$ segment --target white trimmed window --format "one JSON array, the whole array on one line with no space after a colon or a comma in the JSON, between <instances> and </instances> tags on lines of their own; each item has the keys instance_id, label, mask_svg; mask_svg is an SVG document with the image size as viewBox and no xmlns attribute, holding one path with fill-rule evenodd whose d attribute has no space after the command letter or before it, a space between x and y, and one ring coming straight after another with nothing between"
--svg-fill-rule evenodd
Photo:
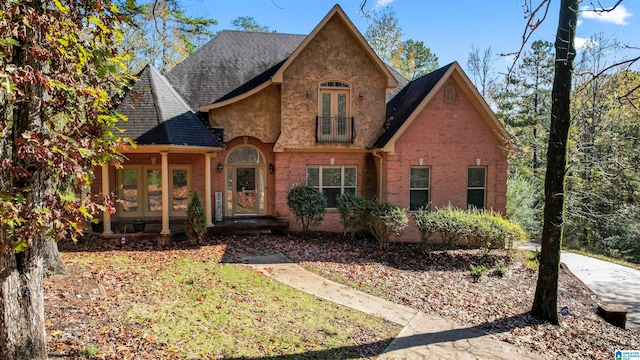
<instances>
[{"instance_id":1,"label":"white trimmed window","mask_svg":"<svg viewBox=\"0 0 640 360\"><path fill-rule=\"evenodd\" d=\"M410 167L410 182L409 211L417 211L423 208L428 208L430 199L430 167L424 166Z\"/></svg>"},{"instance_id":2,"label":"white trimmed window","mask_svg":"<svg viewBox=\"0 0 640 360\"><path fill-rule=\"evenodd\" d=\"M124 165L122 169L118 170L117 178L118 186L118 197L120 201L118 205L118 215L124 217L160 216L162 209L162 173L159 165ZM181 166L170 166L169 189L170 215L186 215L186 210L191 190L191 168L187 165Z\"/></svg>"},{"instance_id":3,"label":"white trimmed window","mask_svg":"<svg viewBox=\"0 0 640 360\"><path fill-rule=\"evenodd\" d=\"M337 198L341 195L347 193L356 195L356 166L307 166L307 186L317 188L320 192L324 194L327 199L327 208L337 208Z\"/></svg>"},{"instance_id":4,"label":"white trimmed window","mask_svg":"<svg viewBox=\"0 0 640 360\"><path fill-rule=\"evenodd\" d=\"M487 171L486 167L473 166L468 168L468 177L467 200L467 208L469 209L473 208L484 209L486 204L486 179Z\"/></svg>"}]
</instances>

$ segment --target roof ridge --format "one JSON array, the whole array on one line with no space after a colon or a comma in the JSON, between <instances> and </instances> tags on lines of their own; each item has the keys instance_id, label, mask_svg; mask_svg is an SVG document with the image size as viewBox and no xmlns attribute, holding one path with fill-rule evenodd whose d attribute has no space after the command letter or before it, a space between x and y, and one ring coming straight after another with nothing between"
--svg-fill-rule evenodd
<instances>
[{"instance_id":1,"label":"roof ridge","mask_svg":"<svg viewBox=\"0 0 640 360\"><path fill-rule=\"evenodd\" d=\"M153 102L153 106L156 110L156 121L158 125L162 123L162 119L161 110L159 106L160 102L157 95L153 78L153 70L156 70L152 65L148 63L143 69L140 73L141 76L145 71L148 72L148 75L150 87L150 91L152 96Z\"/></svg>"},{"instance_id":2,"label":"roof ridge","mask_svg":"<svg viewBox=\"0 0 640 360\"><path fill-rule=\"evenodd\" d=\"M160 73L157 69L150 64L150 74L154 75L149 77L152 84L152 91L154 94L154 100L158 100L157 99L155 94L158 89L156 89L156 80L158 85L163 85L169 90L169 94L174 97L178 101L180 105L184 106L185 109L192 113L195 113L184 100L177 92L166 78L165 76ZM163 105L163 103L156 107L161 114L163 118L167 115Z\"/></svg>"},{"instance_id":3,"label":"roof ridge","mask_svg":"<svg viewBox=\"0 0 640 360\"><path fill-rule=\"evenodd\" d=\"M223 29L218 32L218 34L222 32L246 33L249 34L263 34L284 35L303 36L307 36L309 34L288 33L284 33L269 31L249 31L243 30L227 29Z\"/></svg>"}]
</instances>

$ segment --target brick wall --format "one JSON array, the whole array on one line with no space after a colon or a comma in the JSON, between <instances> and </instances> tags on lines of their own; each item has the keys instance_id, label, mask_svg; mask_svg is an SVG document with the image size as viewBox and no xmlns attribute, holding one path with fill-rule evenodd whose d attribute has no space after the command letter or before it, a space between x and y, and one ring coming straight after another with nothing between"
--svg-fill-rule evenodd
<instances>
[{"instance_id":1,"label":"brick wall","mask_svg":"<svg viewBox=\"0 0 640 360\"><path fill-rule=\"evenodd\" d=\"M387 181L383 185L383 196L387 201L405 208L409 208L409 182L410 166L418 166L423 158L423 166L430 166L430 192L431 208L445 206L449 204L466 210L467 184L467 170L469 166L476 166L479 158L481 166L487 167L486 208L505 213L506 193L507 160L496 137L455 81L446 85L455 85L457 97L455 103L445 103L444 98L444 87L435 96L395 144L395 155L385 155L384 170ZM419 239L419 234L413 223L401 236L399 240L414 241Z\"/></svg>"},{"instance_id":2,"label":"brick wall","mask_svg":"<svg viewBox=\"0 0 640 360\"><path fill-rule=\"evenodd\" d=\"M345 165L356 166L357 178L357 186L356 190L358 195L362 197L365 181L364 170L367 153L363 152L345 152L339 153L335 152L283 152L275 154L276 165L275 204L275 215L281 218L289 219L291 225L290 228L294 231L300 231L301 227L296 221L295 217L290 212L286 202L288 190L295 184L306 185L306 171L307 165L331 166L331 160L333 157L333 165L338 166ZM327 210L322 224L313 230L343 232L343 227L337 210Z\"/></svg>"}]
</instances>

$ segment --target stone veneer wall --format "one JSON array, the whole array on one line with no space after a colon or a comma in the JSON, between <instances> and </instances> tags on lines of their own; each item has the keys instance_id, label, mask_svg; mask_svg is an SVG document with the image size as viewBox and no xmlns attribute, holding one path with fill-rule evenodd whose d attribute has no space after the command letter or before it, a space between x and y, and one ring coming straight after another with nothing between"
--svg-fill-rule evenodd
<instances>
[{"instance_id":1,"label":"stone veneer wall","mask_svg":"<svg viewBox=\"0 0 640 360\"><path fill-rule=\"evenodd\" d=\"M380 134L384 122L385 112L386 75L371 58L340 18L333 18L316 35L285 71L281 90L282 96L282 132L276 143L275 151L281 151L285 149L365 148L371 145ZM315 143L316 116L319 115L319 84L328 81L342 81L350 84L350 115L355 118L356 138L353 144ZM312 97L307 99L307 89L312 91ZM358 96L361 91L365 94L363 100Z\"/></svg>"}]
</instances>

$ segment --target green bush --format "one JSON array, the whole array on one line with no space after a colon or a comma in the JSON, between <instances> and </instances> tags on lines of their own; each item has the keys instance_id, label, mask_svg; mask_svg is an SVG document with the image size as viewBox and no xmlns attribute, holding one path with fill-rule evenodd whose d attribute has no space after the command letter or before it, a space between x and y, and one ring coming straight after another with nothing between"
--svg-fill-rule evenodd
<instances>
[{"instance_id":1,"label":"green bush","mask_svg":"<svg viewBox=\"0 0 640 360\"><path fill-rule=\"evenodd\" d=\"M351 239L353 239L356 231L368 226L369 217L371 213L375 208L376 204L374 201L360 198L352 194L344 194L337 198L337 209L340 213L341 221L345 229L345 232L348 232Z\"/></svg>"},{"instance_id":2,"label":"green bush","mask_svg":"<svg viewBox=\"0 0 640 360\"><path fill-rule=\"evenodd\" d=\"M372 234L378 241L380 249L386 250L389 245L389 239L394 234L399 235L408 224L408 216L406 210L390 204L388 203L381 203L376 206L369 217L369 226Z\"/></svg>"},{"instance_id":3,"label":"green bush","mask_svg":"<svg viewBox=\"0 0 640 360\"><path fill-rule=\"evenodd\" d=\"M187 212L187 217L185 223L185 232L190 241L195 245L202 241L207 233L205 212L197 192L195 190L188 205Z\"/></svg>"},{"instance_id":4,"label":"green bush","mask_svg":"<svg viewBox=\"0 0 640 360\"><path fill-rule=\"evenodd\" d=\"M414 214L416 224L421 234L421 239L425 247L430 247L434 235L439 235L445 246L466 246L485 249L486 253L493 248L505 248L512 249L516 243L526 240L527 236L523 229L517 224L502 217L499 213L481 210L461 210L450 206L431 211L423 209Z\"/></svg>"},{"instance_id":5,"label":"green bush","mask_svg":"<svg viewBox=\"0 0 640 360\"><path fill-rule=\"evenodd\" d=\"M483 265L477 265L470 264L469 266L471 271L474 282L477 282L481 277L485 275L487 271L487 267Z\"/></svg>"},{"instance_id":6,"label":"green bush","mask_svg":"<svg viewBox=\"0 0 640 360\"><path fill-rule=\"evenodd\" d=\"M301 185L294 185L289 191L287 197L287 204L299 223L301 224L303 232L308 232L311 228L320 224L324 218L324 215L326 211L327 203L326 197L315 188Z\"/></svg>"}]
</instances>

